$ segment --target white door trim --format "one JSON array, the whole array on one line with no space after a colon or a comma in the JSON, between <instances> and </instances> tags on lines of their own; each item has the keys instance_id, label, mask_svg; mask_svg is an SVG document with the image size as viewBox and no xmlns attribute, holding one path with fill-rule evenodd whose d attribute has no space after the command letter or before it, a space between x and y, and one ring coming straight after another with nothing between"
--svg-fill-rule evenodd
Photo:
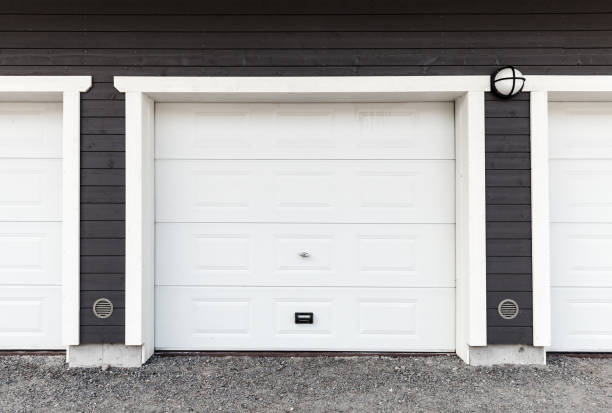
<instances>
[{"instance_id":1,"label":"white door trim","mask_svg":"<svg viewBox=\"0 0 612 413\"><path fill-rule=\"evenodd\" d=\"M549 178L549 167L548 104L552 101L612 101L612 76L528 76L523 90L531 92L530 106L531 136L532 221L533 297L533 346L551 346L551 286L550 259Z\"/></svg>"},{"instance_id":2,"label":"white door trim","mask_svg":"<svg viewBox=\"0 0 612 413\"><path fill-rule=\"evenodd\" d=\"M79 345L80 246L80 93L88 90L91 86L91 76L0 76L0 100L11 101L63 102L62 129L62 255L61 259L62 273L62 345Z\"/></svg>"},{"instance_id":3,"label":"white door trim","mask_svg":"<svg viewBox=\"0 0 612 413\"><path fill-rule=\"evenodd\" d=\"M126 94L126 329L125 344L142 346L142 362L146 361L154 351L154 307L153 296L154 272L154 102L333 102L442 101L454 101L457 155L456 187L457 191L456 269L456 349L458 355L469 363L469 346L486 346L486 262L484 92L489 91L489 76L416 76L390 77L115 77L115 87Z\"/></svg>"}]
</instances>

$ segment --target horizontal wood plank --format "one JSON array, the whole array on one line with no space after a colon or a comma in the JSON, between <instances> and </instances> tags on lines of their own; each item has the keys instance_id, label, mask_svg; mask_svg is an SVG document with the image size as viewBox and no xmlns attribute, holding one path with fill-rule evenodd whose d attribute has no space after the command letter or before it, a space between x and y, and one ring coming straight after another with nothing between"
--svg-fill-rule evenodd
<instances>
[{"instance_id":1,"label":"horizontal wood plank","mask_svg":"<svg viewBox=\"0 0 612 413\"><path fill-rule=\"evenodd\" d=\"M300 48L300 54L293 48L280 45L276 49L236 44L236 48L181 48L177 46L167 49L132 48L128 49L84 48L80 47L62 48L55 47L30 49L19 46L4 46L0 36L0 45L6 48L0 56L0 64L7 66L31 65L40 66L68 65L73 66L113 66L119 60L124 67L139 66L221 67L320 66L432 66L492 66L511 63L522 66L561 65L599 66L612 64L612 48L583 48L574 52L557 48L547 49L543 48L525 49L521 48L503 49L475 48L466 50L454 48L392 48L382 44L375 48L343 47L324 49L313 47ZM521 101L498 101L486 112L489 117L515 117L528 117L529 103Z\"/></svg>"},{"instance_id":2,"label":"horizontal wood plank","mask_svg":"<svg viewBox=\"0 0 612 413\"><path fill-rule=\"evenodd\" d=\"M528 118L530 115L530 108L529 101L517 100L511 99L509 100L504 100L488 101L485 107L485 116L487 117L518 118L516 117Z\"/></svg>"},{"instance_id":3,"label":"horizontal wood plank","mask_svg":"<svg viewBox=\"0 0 612 413\"><path fill-rule=\"evenodd\" d=\"M125 256L81 256L80 260L81 272L82 274L103 272L104 273L122 273L125 269Z\"/></svg>"},{"instance_id":4,"label":"horizontal wood plank","mask_svg":"<svg viewBox=\"0 0 612 413\"><path fill-rule=\"evenodd\" d=\"M605 48L612 47L612 30L590 31L559 31L441 31L437 32L423 31L418 32L386 31L298 32L294 31L280 32L91 32L0 32L0 48L15 49L41 48L50 49L60 48L73 49L106 49L110 47L128 49L299 49L368 49L391 48L426 49L462 48L477 49L559 48L574 49L584 49L595 46Z\"/></svg>"},{"instance_id":5,"label":"horizontal wood plank","mask_svg":"<svg viewBox=\"0 0 612 413\"><path fill-rule=\"evenodd\" d=\"M84 152L99 152L97 151L106 152L114 151L123 152L125 149L125 134L86 134L81 136L81 150Z\"/></svg>"},{"instance_id":6,"label":"horizontal wood plank","mask_svg":"<svg viewBox=\"0 0 612 413\"><path fill-rule=\"evenodd\" d=\"M177 15L167 14L161 15L143 14L142 10L136 15L81 15L59 14L55 15L43 14L36 15L6 14L0 15L0 27L6 31L97 31L192 32L219 32L304 31L308 32L327 31L476 31L499 30L531 30L538 31L561 30L612 30L612 17L610 13L557 13L553 20L546 14L513 13L509 14L447 14L441 13L423 14L345 15L322 14L314 15L273 15L218 14L210 15Z\"/></svg>"},{"instance_id":7,"label":"horizontal wood plank","mask_svg":"<svg viewBox=\"0 0 612 413\"><path fill-rule=\"evenodd\" d=\"M529 274L489 274L487 277L487 288L489 291L508 292L519 291L532 292L532 276Z\"/></svg>"},{"instance_id":8,"label":"horizontal wood plank","mask_svg":"<svg viewBox=\"0 0 612 413\"><path fill-rule=\"evenodd\" d=\"M488 344L515 344L532 345L533 341L533 327L505 327L491 326L487 328Z\"/></svg>"},{"instance_id":9,"label":"horizontal wood plank","mask_svg":"<svg viewBox=\"0 0 612 413\"><path fill-rule=\"evenodd\" d=\"M125 169L125 152L81 152L81 167L85 169Z\"/></svg>"},{"instance_id":10,"label":"horizontal wood plank","mask_svg":"<svg viewBox=\"0 0 612 413\"><path fill-rule=\"evenodd\" d=\"M108 168L108 164L104 164L100 168L94 169L81 169L81 185L88 186L125 186L125 169L103 169L106 165Z\"/></svg>"},{"instance_id":11,"label":"horizontal wood plank","mask_svg":"<svg viewBox=\"0 0 612 413\"><path fill-rule=\"evenodd\" d=\"M100 100L86 99L82 100L81 109L81 117L95 117L110 118L114 117L121 118L125 118L125 104L124 100Z\"/></svg>"},{"instance_id":12,"label":"horizontal wood plank","mask_svg":"<svg viewBox=\"0 0 612 413\"><path fill-rule=\"evenodd\" d=\"M125 274L100 274L96 273L94 274L83 274L81 277L81 290L86 291L86 290L95 291L99 290L110 291L117 290L122 292L125 287Z\"/></svg>"},{"instance_id":13,"label":"horizontal wood plank","mask_svg":"<svg viewBox=\"0 0 612 413\"><path fill-rule=\"evenodd\" d=\"M530 162L530 157L529 153L487 153L485 159L485 168L488 170L529 170L531 165Z\"/></svg>"},{"instance_id":14,"label":"horizontal wood plank","mask_svg":"<svg viewBox=\"0 0 612 413\"><path fill-rule=\"evenodd\" d=\"M83 239L81 242L80 252L82 256L125 256L125 241L121 239ZM120 273L124 270L122 269L119 273Z\"/></svg>"},{"instance_id":15,"label":"horizontal wood plank","mask_svg":"<svg viewBox=\"0 0 612 413\"><path fill-rule=\"evenodd\" d=\"M531 172L528 170L491 170L486 172L486 187L531 187Z\"/></svg>"},{"instance_id":16,"label":"horizontal wood plank","mask_svg":"<svg viewBox=\"0 0 612 413\"><path fill-rule=\"evenodd\" d=\"M493 239L488 239L486 243L486 248L487 256L494 257L532 257L532 242L528 239L511 239L507 240Z\"/></svg>"},{"instance_id":17,"label":"horizontal wood plank","mask_svg":"<svg viewBox=\"0 0 612 413\"><path fill-rule=\"evenodd\" d=\"M486 216L488 222L531 222L531 205L487 205L486 210Z\"/></svg>"},{"instance_id":18,"label":"horizontal wood plank","mask_svg":"<svg viewBox=\"0 0 612 413\"><path fill-rule=\"evenodd\" d=\"M522 153L526 153L530 152L530 137L528 134L520 135L501 135L487 134L485 142L485 151L489 153L502 153L507 152Z\"/></svg>"},{"instance_id":19,"label":"horizontal wood plank","mask_svg":"<svg viewBox=\"0 0 612 413\"><path fill-rule=\"evenodd\" d=\"M125 328L123 325L109 326L106 325L102 326L94 326L82 325L80 329L80 344L103 343L116 343L121 344L125 342Z\"/></svg>"},{"instance_id":20,"label":"horizontal wood plank","mask_svg":"<svg viewBox=\"0 0 612 413\"><path fill-rule=\"evenodd\" d=\"M96 204L81 204L81 220L110 221L121 221L125 219L125 204L115 204L100 203Z\"/></svg>"},{"instance_id":21,"label":"horizontal wood plank","mask_svg":"<svg viewBox=\"0 0 612 413\"><path fill-rule=\"evenodd\" d=\"M123 239L125 236L125 224L124 220L118 221L87 221L81 220L81 224L80 233L81 239L94 238Z\"/></svg>"},{"instance_id":22,"label":"horizontal wood plank","mask_svg":"<svg viewBox=\"0 0 612 413\"><path fill-rule=\"evenodd\" d=\"M487 272L491 274L531 274L532 264L531 256L509 256L495 257L489 256L487 259Z\"/></svg>"},{"instance_id":23,"label":"horizontal wood plank","mask_svg":"<svg viewBox=\"0 0 612 413\"><path fill-rule=\"evenodd\" d=\"M445 0L438 0L407 2L400 2L393 0L381 0L374 2L366 0L312 0L308 2L291 2L276 0L264 0L249 2L242 0L228 0L221 2L182 0L174 0L173 2L151 1L147 4L146 13L158 15L189 14L358 14L375 14L438 13L442 12L455 14L476 13L542 13L547 12L568 13L611 12L612 6L605 2L586 2L578 3L565 0L558 0L554 2L537 2L525 0L519 0L509 3L494 3L484 0L473 0L468 3ZM31 0L27 2L5 1L0 4L0 13L91 14L143 14L142 2L135 0L112 0L100 1L94 0L85 2L77 0L56 1L40 0Z\"/></svg>"},{"instance_id":24,"label":"horizontal wood plank","mask_svg":"<svg viewBox=\"0 0 612 413\"><path fill-rule=\"evenodd\" d=\"M485 119L485 131L487 134L504 135L530 135L530 125L529 118L493 118L489 117Z\"/></svg>"},{"instance_id":25,"label":"horizontal wood plank","mask_svg":"<svg viewBox=\"0 0 612 413\"><path fill-rule=\"evenodd\" d=\"M488 205L529 205L531 202L531 187L487 187L486 192L486 201Z\"/></svg>"},{"instance_id":26,"label":"horizontal wood plank","mask_svg":"<svg viewBox=\"0 0 612 413\"><path fill-rule=\"evenodd\" d=\"M109 117L82 117L81 124L81 133L86 134L114 134L119 135L125 133L125 118Z\"/></svg>"},{"instance_id":27,"label":"horizontal wood plank","mask_svg":"<svg viewBox=\"0 0 612 413\"><path fill-rule=\"evenodd\" d=\"M486 225L487 229L487 239L531 239L531 222L492 222L488 221Z\"/></svg>"},{"instance_id":28,"label":"horizontal wood plank","mask_svg":"<svg viewBox=\"0 0 612 413\"><path fill-rule=\"evenodd\" d=\"M125 187L121 186L81 186L81 204L125 204Z\"/></svg>"}]
</instances>

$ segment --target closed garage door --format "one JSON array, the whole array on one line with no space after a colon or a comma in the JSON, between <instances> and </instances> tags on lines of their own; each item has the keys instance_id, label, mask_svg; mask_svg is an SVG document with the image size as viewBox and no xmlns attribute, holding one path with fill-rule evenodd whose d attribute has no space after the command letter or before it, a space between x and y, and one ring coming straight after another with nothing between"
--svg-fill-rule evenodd
<instances>
[{"instance_id":1,"label":"closed garage door","mask_svg":"<svg viewBox=\"0 0 612 413\"><path fill-rule=\"evenodd\" d=\"M60 303L61 293L61 148L62 141L61 122L61 104L41 103L0 103L0 315L0 349L56 349L61 347Z\"/></svg>"},{"instance_id":2,"label":"closed garage door","mask_svg":"<svg viewBox=\"0 0 612 413\"><path fill-rule=\"evenodd\" d=\"M454 113L453 103L426 102L422 103L336 104L156 104L156 212L156 347L161 349L210 350L342 350L441 351L454 349L455 208Z\"/></svg>"},{"instance_id":3,"label":"closed garage door","mask_svg":"<svg viewBox=\"0 0 612 413\"><path fill-rule=\"evenodd\" d=\"M552 350L563 351L612 351L612 102L559 102L550 104L551 246L552 314Z\"/></svg>"}]
</instances>

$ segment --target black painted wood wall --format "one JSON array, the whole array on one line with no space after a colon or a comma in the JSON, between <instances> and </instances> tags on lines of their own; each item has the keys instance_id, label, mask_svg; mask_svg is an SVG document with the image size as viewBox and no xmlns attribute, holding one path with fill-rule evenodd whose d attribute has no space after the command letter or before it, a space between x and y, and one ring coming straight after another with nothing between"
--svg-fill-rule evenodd
<instances>
[{"instance_id":1,"label":"black painted wood wall","mask_svg":"<svg viewBox=\"0 0 612 413\"><path fill-rule=\"evenodd\" d=\"M489 344L533 344L532 315L531 216L530 128L530 110L529 93L522 93L510 100L503 100L496 97L491 93L487 93L485 104L485 141L487 248L487 336ZM513 299L520 306L519 316L510 320L502 318L498 312L498 304L505 298Z\"/></svg>"},{"instance_id":2,"label":"black painted wood wall","mask_svg":"<svg viewBox=\"0 0 612 413\"><path fill-rule=\"evenodd\" d=\"M527 74L612 74L612 1L518 1L510 2L439 0L401 2L396 0L316 0L297 2L274 0L174 1L96 0L5 0L0 3L0 75L93 75L94 86L82 99L81 266L82 342L123 342L124 330L124 166L124 97L112 87L114 75L234 76L373 75L442 75L489 74L501 65L514 64ZM528 107L525 98L503 103L487 97L487 167L489 307L500 293L515 295L527 311L514 323L502 322L490 314L489 338L491 342L529 342L531 332L530 296L528 140L526 130L512 127L525 124ZM112 318L95 320L88 311L94 297L109 296L118 306Z\"/></svg>"}]
</instances>

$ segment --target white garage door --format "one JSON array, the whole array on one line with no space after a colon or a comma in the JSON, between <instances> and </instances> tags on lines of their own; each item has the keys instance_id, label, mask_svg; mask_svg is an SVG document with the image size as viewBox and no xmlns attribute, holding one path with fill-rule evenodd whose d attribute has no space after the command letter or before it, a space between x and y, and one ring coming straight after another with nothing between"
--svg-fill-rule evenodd
<instances>
[{"instance_id":1,"label":"white garage door","mask_svg":"<svg viewBox=\"0 0 612 413\"><path fill-rule=\"evenodd\" d=\"M453 103L354 104L156 104L156 347L161 349L210 350L339 350L442 351L454 349L455 208L454 115Z\"/></svg>"},{"instance_id":2,"label":"white garage door","mask_svg":"<svg viewBox=\"0 0 612 413\"><path fill-rule=\"evenodd\" d=\"M559 102L550 104L551 240L552 315L552 350L563 351L612 351L612 102Z\"/></svg>"},{"instance_id":3,"label":"white garage door","mask_svg":"<svg viewBox=\"0 0 612 413\"><path fill-rule=\"evenodd\" d=\"M0 349L56 349L61 347L60 303L61 293L61 162L62 127L61 104L41 103L5 103L0 103L0 313Z\"/></svg>"}]
</instances>

